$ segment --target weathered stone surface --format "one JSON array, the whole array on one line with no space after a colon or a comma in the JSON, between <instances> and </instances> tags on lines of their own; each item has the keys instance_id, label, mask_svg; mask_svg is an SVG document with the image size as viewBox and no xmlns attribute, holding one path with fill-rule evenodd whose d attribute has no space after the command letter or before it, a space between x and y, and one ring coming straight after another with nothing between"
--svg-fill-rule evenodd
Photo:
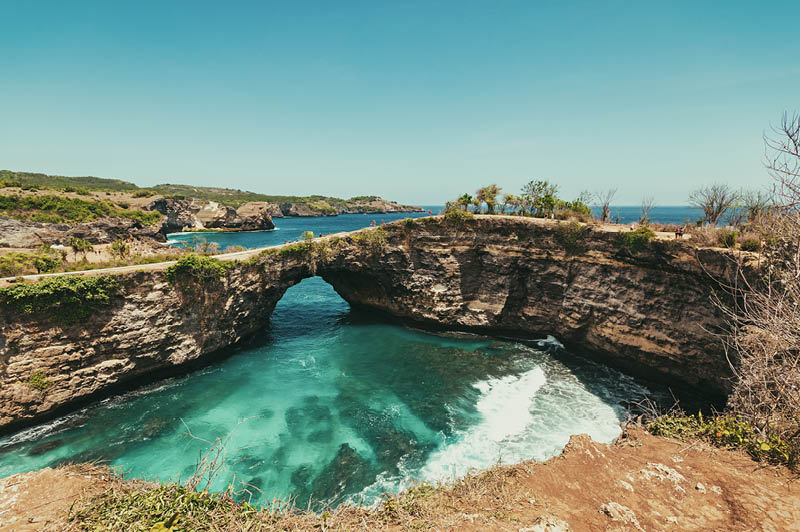
<instances>
[{"instance_id":1,"label":"weathered stone surface","mask_svg":"<svg viewBox=\"0 0 800 532\"><path fill-rule=\"evenodd\" d=\"M150 226L134 220L119 218L106 218L90 222L71 225L33 222L0 217L0 247L23 248L36 248L44 244L59 244L66 245L71 237L83 238L94 244L103 244L110 243L118 239L139 238L150 238L161 241L165 240L164 236L160 233L158 225Z\"/></svg>"},{"instance_id":2,"label":"weathered stone surface","mask_svg":"<svg viewBox=\"0 0 800 532\"><path fill-rule=\"evenodd\" d=\"M274 209L270 204L262 202L253 202L243 205L238 211L215 202L196 199L159 198L150 204L149 209L159 212L166 216L161 229L164 234L178 232L188 229L201 229L205 228L251 230L269 230L275 227L270 214Z\"/></svg>"},{"instance_id":3,"label":"weathered stone surface","mask_svg":"<svg viewBox=\"0 0 800 532\"><path fill-rule=\"evenodd\" d=\"M559 242L559 222L505 217L479 217L457 226L438 218L390 224L374 231L381 239L327 238L328 250L311 261L290 254L268 253L251 263L238 263L221 283L197 287L187 292L167 284L162 271L122 275L125 295L84 323L62 326L43 319L14 316L8 307L0 305L0 429L30 423L67 405L160 370L201 359L265 327L275 305L288 287L313 274L322 275L348 303L382 311L422 326L522 337L543 337L551 333L578 353L635 374L676 385L688 385L709 394L725 394L730 370L719 339L711 333L722 329L724 321L709 299L717 284L713 277L730 278L735 267L731 251L693 248L688 243L655 241L635 255L618 246L615 233L593 229L584 240L585 253L570 255ZM44 393L32 390L25 383L34 371L40 371L54 384Z\"/></svg>"}]
</instances>

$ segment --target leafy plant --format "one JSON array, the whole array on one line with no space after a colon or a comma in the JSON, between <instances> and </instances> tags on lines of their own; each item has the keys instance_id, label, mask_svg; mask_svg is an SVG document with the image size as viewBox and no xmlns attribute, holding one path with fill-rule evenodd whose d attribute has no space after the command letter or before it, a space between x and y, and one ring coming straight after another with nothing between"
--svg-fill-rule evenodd
<instances>
[{"instance_id":1,"label":"leafy plant","mask_svg":"<svg viewBox=\"0 0 800 532\"><path fill-rule=\"evenodd\" d=\"M736 245L738 236L738 232L735 230L721 230L718 235L718 242L720 246L727 248L734 248Z\"/></svg>"},{"instance_id":2,"label":"leafy plant","mask_svg":"<svg viewBox=\"0 0 800 532\"><path fill-rule=\"evenodd\" d=\"M314 240L315 236L315 235L313 231L305 231L301 234L301 238L306 241Z\"/></svg>"},{"instance_id":3,"label":"leafy plant","mask_svg":"<svg viewBox=\"0 0 800 532\"><path fill-rule=\"evenodd\" d=\"M587 249L585 242L586 237L589 231L588 227L583 225L576 221L565 223L560 223L556 229L554 237L557 242L563 247L568 254L579 254L584 253Z\"/></svg>"},{"instance_id":4,"label":"leafy plant","mask_svg":"<svg viewBox=\"0 0 800 532\"><path fill-rule=\"evenodd\" d=\"M90 277L74 276L61 276L44 279L34 283L22 284L0 289L0 301L23 314L33 314L46 313L56 321L70 323L89 317L101 306L110 304L112 296L116 295L120 289L120 283L116 278L109 276L94 276Z\"/></svg>"},{"instance_id":5,"label":"leafy plant","mask_svg":"<svg viewBox=\"0 0 800 532\"><path fill-rule=\"evenodd\" d=\"M354 242L365 246L372 251L380 251L387 245L388 232L383 229L366 229L352 235L351 238Z\"/></svg>"},{"instance_id":6,"label":"leafy plant","mask_svg":"<svg viewBox=\"0 0 800 532\"><path fill-rule=\"evenodd\" d=\"M743 239L740 244L741 249L744 251L756 252L760 251L762 246L760 240L755 238L750 238L746 239Z\"/></svg>"},{"instance_id":7,"label":"leafy plant","mask_svg":"<svg viewBox=\"0 0 800 532\"><path fill-rule=\"evenodd\" d=\"M114 256L120 259L127 257L130 253L130 245L122 239L118 239L113 242L109 248L110 253Z\"/></svg>"},{"instance_id":8,"label":"leafy plant","mask_svg":"<svg viewBox=\"0 0 800 532\"><path fill-rule=\"evenodd\" d=\"M167 279L170 284L174 285L180 282L192 281L202 283L206 283L220 280L227 272L231 268L232 264L211 257L199 255L193 253L181 257L175 264L168 267L165 273Z\"/></svg>"},{"instance_id":9,"label":"leafy plant","mask_svg":"<svg viewBox=\"0 0 800 532\"><path fill-rule=\"evenodd\" d=\"M473 214L469 211L456 209L450 209L445 211L444 215L444 219L446 223L459 227L461 227L469 220L474 218Z\"/></svg>"},{"instance_id":10,"label":"leafy plant","mask_svg":"<svg viewBox=\"0 0 800 532\"><path fill-rule=\"evenodd\" d=\"M763 436L752 425L741 418L730 414L712 416L707 418L700 413L696 415L687 415L681 412L663 414L646 425L648 430L655 435L684 439L701 439L720 447L742 449L749 453L754 459L786 464L791 467L797 464L800 454L800 449L792 448L787 442L776 436Z\"/></svg>"},{"instance_id":11,"label":"leafy plant","mask_svg":"<svg viewBox=\"0 0 800 532\"><path fill-rule=\"evenodd\" d=\"M655 233L648 227L642 226L633 231L619 233L617 238L618 244L620 247L633 253L637 253L645 249L650 241L655 237Z\"/></svg>"},{"instance_id":12,"label":"leafy plant","mask_svg":"<svg viewBox=\"0 0 800 532\"><path fill-rule=\"evenodd\" d=\"M51 387L53 383L45 377L43 372L41 370L37 370L31 374L25 384L29 387L38 391L45 392Z\"/></svg>"}]
</instances>

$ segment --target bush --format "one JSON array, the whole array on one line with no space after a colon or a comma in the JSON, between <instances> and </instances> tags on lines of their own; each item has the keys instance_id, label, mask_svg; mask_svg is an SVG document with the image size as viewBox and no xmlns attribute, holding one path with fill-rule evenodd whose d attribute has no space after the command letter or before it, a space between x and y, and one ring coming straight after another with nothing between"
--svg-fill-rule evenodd
<instances>
[{"instance_id":1,"label":"bush","mask_svg":"<svg viewBox=\"0 0 800 532\"><path fill-rule=\"evenodd\" d=\"M366 229L354 234L350 237L354 242L365 246L372 251L381 251L386 245L388 237L388 232L383 229Z\"/></svg>"},{"instance_id":2,"label":"bush","mask_svg":"<svg viewBox=\"0 0 800 532\"><path fill-rule=\"evenodd\" d=\"M301 234L301 238L306 241L314 240L315 236L315 235L313 231L305 231Z\"/></svg>"},{"instance_id":3,"label":"bush","mask_svg":"<svg viewBox=\"0 0 800 532\"><path fill-rule=\"evenodd\" d=\"M459 227L463 226L467 221L473 219L473 214L469 211L457 209L453 209L447 210L444 214L444 219L446 223Z\"/></svg>"},{"instance_id":4,"label":"bush","mask_svg":"<svg viewBox=\"0 0 800 532\"><path fill-rule=\"evenodd\" d=\"M160 212L153 212L133 211L120 208L107 201L91 201L75 198L57 196L53 195L29 196L10 195L0 197L0 215L22 220L28 220L49 223L72 223L92 221L104 217L114 217L132 219L148 225L153 225L159 222L161 218Z\"/></svg>"},{"instance_id":5,"label":"bush","mask_svg":"<svg viewBox=\"0 0 800 532\"><path fill-rule=\"evenodd\" d=\"M565 250L569 254L580 254L586 252L587 248L585 244L586 237L589 231L588 227L585 226L576 221L564 223L559 223L555 233L555 239Z\"/></svg>"},{"instance_id":6,"label":"bush","mask_svg":"<svg viewBox=\"0 0 800 532\"><path fill-rule=\"evenodd\" d=\"M88 252L93 251L93 246L88 240L80 238L74 236L69 238L68 245L72 248L75 253L83 253L84 255Z\"/></svg>"},{"instance_id":7,"label":"bush","mask_svg":"<svg viewBox=\"0 0 800 532\"><path fill-rule=\"evenodd\" d=\"M735 230L727 230L723 229L719 231L717 241L719 245L725 248L734 248L737 242L738 232Z\"/></svg>"},{"instance_id":8,"label":"bush","mask_svg":"<svg viewBox=\"0 0 800 532\"><path fill-rule=\"evenodd\" d=\"M225 275L232 265L230 263L222 262L212 257L203 256L192 253L181 258L173 265L167 268L165 274L169 283L173 285L183 281L193 281L202 283L206 283L220 280Z\"/></svg>"},{"instance_id":9,"label":"bush","mask_svg":"<svg viewBox=\"0 0 800 532\"><path fill-rule=\"evenodd\" d=\"M45 377L43 372L41 370L37 370L31 374L25 384L29 387L38 391L45 392L51 387L53 383Z\"/></svg>"},{"instance_id":10,"label":"bush","mask_svg":"<svg viewBox=\"0 0 800 532\"><path fill-rule=\"evenodd\" d=\"M761 243L759 239L755 238L748 238L742 240L740 244L740 248L744 251L757 252L761 250Z\"/></svg>"},{"instance_id":11,"label":"bush","mask_svg":"<svg viewBox=\"0 0 800 532\"><path fill-rule=\"evenodd\" d=\"M705 419L700 412L696 415L687 415L682 412L663 414L647 425L647 430L656 435L684 439L701 439L720 447L746 450L754 459L786 464L791 467L796 466L799 456L800 449L792 448L788 443L776 436L764 436L759 434L752 425L741 418L730 414L713 416Z\"/></svg>"},{"instance_id":12,"label":"bush","mask_svg":"<svg viewBox=\"0 0 800 532\"><path fill-rule=\"evenodd\" d=\"M55 271L62 264L60 256L46 252L36 254L32 254L16 252L3 255L0 255L0 276L13 276L31 273L43 273Z\"/></svg>"},{"instance_id":13,"label":"bush","mask_svg":"<svg viewBox=\"0 0 800 532\"><path fill-rule=\"evenodd\" d=\"M113 242L109 248L110 253L120 259L122 259L130 254L130 245L126 242L120 239L118 239Z\"/></svg>"},{"instance_id":14,"label":"bush","mask_svg":"<svg viewBox=\"0 0 800 532\"><path fill-rule=\"evenodd\" d=\"M633 231L619 233L617 239L620 247L633 253L637 253L645 249L650 241L655 237L655 233L648 227L642 226Z\"/></svg>"},{"instance_id":15,"label":"bush","mask_svg":"<svg viewBox=\"0 0 800 532\"><path fill-rule=\"evenodd\" d=\"M54 320L66 323L71 323L89 317L96 311L98 306L110 304L111 298L119 292L120 284L116 278L109 276L82 277L78 276L60 276L44 279L34 283L16 285L0 290L0 299L6 305L23 314L31 314L48 313Z\"/></svg>"},{"instance_id":16,"label":"bush","mask_svg":"<svg viewBox=\"0 0 800 532\"><path fill-rule=\"evenodd\" d=\"M135 198L140 198L153 196L155 194L151 191L142 189L144 190L139 190L134 193L133 196Z\"/></svg>"}]
</instances>

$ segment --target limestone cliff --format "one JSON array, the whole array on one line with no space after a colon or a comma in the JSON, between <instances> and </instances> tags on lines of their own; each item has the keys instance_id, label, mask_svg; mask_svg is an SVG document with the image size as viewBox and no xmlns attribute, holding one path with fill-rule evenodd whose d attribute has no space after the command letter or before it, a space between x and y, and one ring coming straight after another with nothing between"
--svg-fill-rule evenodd
<instances>
[{"instance_id":1,"label":"limestone cliff","mask_svg":"<svg viewBox=\"0 0 800 532\"><path fill-rule=\"evenodd\" d=\"M161 270L122 275L123 292L114 302L83 323L63 326L44 317L15 316L7 306L0 304L0 431L28 424L85 399L130 384L132 380L206 357L264 328L275 305L288 287L313 274L321 275L348 302L385 312L402 320L428 327L528 338L552 334L577 352L639 375L677 385L688 385L710 394L724 394L730 372L719 340L712 332L722 330L724 320L709 301L718 278L731 278L734 263L731 251L695 248L684 242L652 241L636 252L618 244L617 233L586 227L577 236L565 230L575 227L555 221L483 216L455 223L439 217L404 221L340 237L329 237L282 251L273 248L231 268L221 281L207 285L170 286ZM38 371L51 383L45 392L30 386L29 378Z\"/></svg>"}]
</instances>

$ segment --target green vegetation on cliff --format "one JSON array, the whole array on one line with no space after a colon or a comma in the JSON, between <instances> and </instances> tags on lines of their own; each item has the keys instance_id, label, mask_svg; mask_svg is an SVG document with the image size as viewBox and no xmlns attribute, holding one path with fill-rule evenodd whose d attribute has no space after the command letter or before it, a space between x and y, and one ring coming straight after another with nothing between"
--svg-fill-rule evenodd
<instances>
[{"instance_id":1,"label":"green vegetation on cliff","mask_svg":"<svg viewBox=\"0 0 800 532\"><path fill-rule=\"evenodd\" d=\"M52 223L76 223L93 221L105 217L111 217L131 219L149 225L153 225L159 222L161 218L160 213L123 209L107 201L95 201L52 195L0 195L0 216L29 221Z\"/></svg>"},{"instance_id":2,"label":"green vegetation on cliff","mask_svg":"<svg viewBox=\"0 0 800 532\"><path fill-rule=\"evenodd\" d=\"M130 191L138 189L135 184L117 179L110 179L87 176L83 177L73 177L50 175L28 172L17 172L6 170L0 170L0 186L31 186L40 188L57 189L71 188L73 192L81 189L107 191Z\"/></svg>"},{"instance_id":3,"label":"green vegetation on cliff","mask_svg":"<svg viewBox=\"0 0 800 532\"><path fill-rule=\"evenodd\" d=\"M223 262L211 257L191 253L181 258L175 264L168 267L165 273L167 279L170 284L174 285L181 282L190 281L205 283L219 280L230 268L233 264L227 262Z\"/></svg>"},{"instance_id":4,"label":"green vegetation on cliff","mask_svg":"<svg viewBox=\"0 0 800 532\"><path fill-rule=\"evenodd\" d=\"M101 306L110 304L111 298L120 291L120 283L116 278L109 276L94 276L90 277L74 276L62 276L43 279L34 283L17 284L0 290L0 302L22 314L46 314L57 322L70 323L89 317Z\"/></svg>"}]
</instances>

